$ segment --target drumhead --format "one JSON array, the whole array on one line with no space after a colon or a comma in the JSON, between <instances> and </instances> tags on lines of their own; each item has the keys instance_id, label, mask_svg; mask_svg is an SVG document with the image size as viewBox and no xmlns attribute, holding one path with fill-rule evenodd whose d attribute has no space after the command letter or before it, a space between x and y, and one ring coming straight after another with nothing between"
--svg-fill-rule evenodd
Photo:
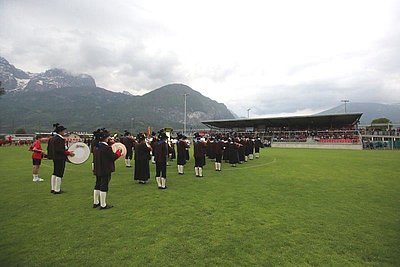
<instances>
[{"instance_id":1,"label":"drumhead","mask_svg":"<svg viewBox=\"0 0 400 267\"><path fill-rule=\"evenodd\" d=\"M84 143L80 142L78 142L73 144L67 149L70 151L74 152L75 155L73 157L71 156L67 156L69 162L73 163L74 164L82 164L87 161L90 155L90 150L88 146Z\"/></svg>"},{"instance_id":2,"label":"drumhead","mask_svg":"<svg viewBox=\"0 0 400 267\"><path fill-rule=\"evenodd\" d=\"M124 144L120 143L114 143L111 147L114 153L116 153L119 149L122 150L122 156L119 158L125 158L126 154L127 154L127 150Z\"/></svg>"}]
</instances>

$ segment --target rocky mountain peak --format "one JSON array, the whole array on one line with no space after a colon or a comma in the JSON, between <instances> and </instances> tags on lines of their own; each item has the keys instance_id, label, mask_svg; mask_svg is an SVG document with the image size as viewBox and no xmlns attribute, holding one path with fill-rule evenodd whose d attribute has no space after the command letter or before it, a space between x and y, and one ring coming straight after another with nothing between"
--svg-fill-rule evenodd
<instances>
[{"instance_id":1,"label":"rocky mountain peak","mask_svg":"<svg viewBox=\"0 0 400 267\"><path fill-rule=\"evenodd\" d=\"M27 90L44 91L58 88L73 87L96 87L95 81L90 75L84 74L73 74L63 69L56 68L50 69L44 72L45 73L40 73L34 76L29 82L26 87Z\"/></svg>"},{"instance_id":2,"label":"rocky mountain peak","mask_svg":"<svg viewBox=\"0 0 400 267\"><path fill-rule=\"evenodd\" d=\"M0 58L0 80L6 91L9 91L21 89L21 85L25 83L26 84L25 80L30 79L29 74L17 68L13 65L8 62L5 58L1 57Z\"/></svg>"},{"instance_id":3,"label":"rocky mountain peak","mask_svg":"<svg viewBox=\"0 0 400 267\"><path fill-rule=\"evenodd\" d=\"M44 91L58 88L73 87L96 87L95 80L90 75L84 74L75 74L60 68L53 68L41 73L28 73L15 67L15 66L9 63L4 57L0 57L0 80L6 91L14 91L27 90Z\"/></svg>"}]
</instances>

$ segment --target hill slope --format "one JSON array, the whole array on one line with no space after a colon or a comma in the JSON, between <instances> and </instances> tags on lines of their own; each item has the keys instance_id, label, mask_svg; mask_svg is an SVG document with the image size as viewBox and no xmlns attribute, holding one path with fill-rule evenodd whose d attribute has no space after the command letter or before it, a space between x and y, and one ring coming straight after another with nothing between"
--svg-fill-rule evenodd
<instances>
[{"instance_id":1,"label":"hill slope","mask_svg":"<svg viewBox=\"0 0 400 267\"><path fill-rule=\"evenodd\" d=\"M53 122L63 122L70 130L91 131L98 127L105 127L116 130L132 129L132 125L135 131L144 131L149 126L156 129L167 126L177 129L182 128L184 109L183 92L189 92L188 101L188 128L201 126L201 121L207 119L226 119L234 117L225 106L204 96L187 86L181 85L167 85L143 96L136 96L113 92L97 87L72 87L55 89L44 91L25 90L7 94L0 98L0 132L9 132L18 128L25 128L29 131L49 131Z\"/></svg>"},{"instance_id":2,"label":"hill slope","mask_svg":"<svg viewBox=\"0 0 400 267\"><path fill-rule=\"evenodd\" d=\"M369 124L373 119L380 118L384 117L389 119L395 123L400 123L400 104L390 104L368 103L347 103L347 112L361 112L364 114L361 118L361 124ZM333 114L344 113L344 105L341 105L334 108L318 113L322 115L327 114Z\"/></svg>"},{"instance_id":3,"label":"hill slope","mask_svg":"<svg viewBox=\"0 0 400 267\"><path fill-rule=\"evenodd\" d=\"M192 127L205 127L201 124L201 120L216 119L230 119L234 117L224 104L219 103L182 84L171 84L157 89L142 96L132 95L126 92L118 93L97 87L95 81L89 74L75 74L63 69L51 69L41 73L28 73L15 67L4 58L0 57L0 79L6 90L6 94L0 98L0 132L11 132L18 128L24 128L28 131L49 131L53 122L59 122L65 124L69 130L86 131L91 131L99 127L105 127L115 130L122 130L126 129L138 131L145 131L149 125L156 129L164 127L183 128L184 112L184 94L189 94L187 101L187 119L188 130Z\"/></svg>"}]
</instances>

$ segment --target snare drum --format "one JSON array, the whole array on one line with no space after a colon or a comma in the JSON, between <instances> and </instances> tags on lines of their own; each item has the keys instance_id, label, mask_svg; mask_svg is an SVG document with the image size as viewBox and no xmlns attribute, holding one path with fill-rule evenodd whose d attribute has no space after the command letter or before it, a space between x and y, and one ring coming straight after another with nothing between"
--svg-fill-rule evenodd
<instances>
[{"instance_id":1,"label":"snare drum","mask_svg":"<svg viewBox=\"0 0 400 267\"><path fill-rule=\"evenodd\" d=\"M73 152L74 154L74 156L67 156L67 158L70 163L77 164L82 164L87 161L90 155L90 150L88 146L84 143L80 142L78 142L69 146L68 150Z\"/></svg>"}]
</instances>

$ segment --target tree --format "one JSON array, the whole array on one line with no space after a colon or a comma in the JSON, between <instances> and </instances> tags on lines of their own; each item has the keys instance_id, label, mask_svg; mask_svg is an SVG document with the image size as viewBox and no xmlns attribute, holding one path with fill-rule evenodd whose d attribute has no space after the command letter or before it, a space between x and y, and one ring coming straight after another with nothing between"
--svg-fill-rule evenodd
<instances>
[{"instance_id":1,"label":"tree","mask_svg":"<svg viewBox=\"0 0 400 267\"><path fill-rule=\"evenodd\" d=\"M0 81L0 96L4 94L5 94L5 90L2 86L2 81Z\"/></svg>"},{"instance_id":2,"label":"tree","mask_svg":"<svg viewBox=\"0 0 400 267\"><path fill-rule=\"evenodd\" d=\"M15 132L15 134L26 134L26 130L23 128L18 128Z\"/></svg>"},{"instance_id":3,"label":"tree","mask_svg":"<svg viewBox=\"0 0 400 267\"><path fill-rule=\"evenodd\" d=\"M371 124L387 124L392 122L388 119L386 118L385 118L379 118L372 120Z\"/></svg>"}]
</instances>

